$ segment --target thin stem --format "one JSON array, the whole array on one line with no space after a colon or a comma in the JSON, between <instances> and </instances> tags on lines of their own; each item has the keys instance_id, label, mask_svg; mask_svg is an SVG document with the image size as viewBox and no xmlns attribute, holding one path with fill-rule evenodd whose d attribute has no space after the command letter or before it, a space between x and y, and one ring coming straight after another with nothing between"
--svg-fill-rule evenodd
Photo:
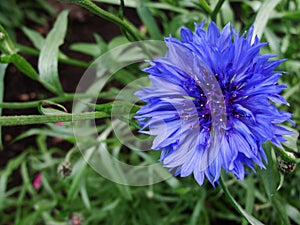
<instances>
[{"instance_id":1,"label":"thin stem","mask_svg":"<svg viewBox=\"0 0 300 225\"><path fill-rule=\"evenodd\" d=\"M72 101L75 99L92 98L111 97L115 96L117 93L110 93L105 92L107 93L100 93L99 95L83 94L65 94L64 96L56 97L45 99L27 102L6 102L0 103L0 108L19 109L29 108L33 108L37 107L40 103L40 102L45 100L54 102L58 103Z\"/></svg>"},{"instance_id":2,"label":"thin stem","mask_svg":"<svg viewBox=\"0 0 300 225\"><path fill-rule=\"evenodd\" d=\"M74 147L69 150L65 157L65 158L64 162L69 163L71 163L71 157L73 154L75 152L79 150L77 145L74 146Z\"/></svg>"},{"instance_id":3,"label":"thin stem","mask_svg":"<svg viewBox=\"0 0 300 225\"><path fill-rule=\"evenodd\" d=\"M211 14L211 18L214 22L216 19L216 17L220 9L225 1L226 0L219 0L216 6Z\"/></svg>"},{"instance_id":4,"label":"thin stem","mask_svg":"<svg viewBox=\"0 0 300 225\"><path fill-rule=\"evenodd\" d=\"M102 9L95 4L89 0L60 0L60 1L78 4L79 5L87 9L91 12L98 16L99 16L120 26L122 28L128 31L128 32L135 40L136 41L143 40L144 38L135 26L130 23L129 21L120 19L119 17L112 14Z\"/></svg>"},{"instance_id":5,"label":"thin stem","mask_svg":"<svg viewBox=\"0 0 300 225\"><path fill-rule=\"evenodd\" d=\"M69 122L74 121L87 120L103 118L110 117L110 114L109 114L102 112L84 112L86 113L70 114L46 115L37 115L15 116L4 116L0 117L0 126L9 126L20 125L41 124L47 123L64 122Z\"/></svg>"},{"instance_id":6,"label":"thin stem","mask_svg":"<svg viewBox=\"0 0 300 225\"><path fill-rule=\"evenodd\" d=\"M206 1L204 0L200 0L199 3L197 3L204 11L210 15L212 14L212 11L210 7Z\"/></svg>"},{"instance_id":7,"label":"thin stem","mask_svg":"<svg viewBox=\"0 0 300 225\"><path fill-rule=\"evenodd\" d=\"M63 55L64 56L60 55L58 57L59 62L60 62L71 65L80 67L87 68L90 66L90 63L84 62L79 60L68 58L67 56ZM19 44L17 44L17 48L21 51L20 52L36 56L39 56L40 51L36 49L26 46Z\"/></svg>"}]
</instances>

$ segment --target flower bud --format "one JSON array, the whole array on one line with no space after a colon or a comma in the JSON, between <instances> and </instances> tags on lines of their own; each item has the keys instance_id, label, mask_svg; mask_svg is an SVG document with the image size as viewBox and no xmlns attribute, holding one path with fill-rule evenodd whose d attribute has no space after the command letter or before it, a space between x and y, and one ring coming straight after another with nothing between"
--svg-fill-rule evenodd
<instances>
[{"instance_id":1,"label":"flower bud","mask_svg":"<svg viewBox=\"0 0 300 225\"><path fill-rule=\"evenodd\" d=\"M72 171L72 167L70 162L66 162L66 161L64 162L59 164L57 170L57 171L62 177L66 177L70 175Z\"/></svg>"}]
</instances>

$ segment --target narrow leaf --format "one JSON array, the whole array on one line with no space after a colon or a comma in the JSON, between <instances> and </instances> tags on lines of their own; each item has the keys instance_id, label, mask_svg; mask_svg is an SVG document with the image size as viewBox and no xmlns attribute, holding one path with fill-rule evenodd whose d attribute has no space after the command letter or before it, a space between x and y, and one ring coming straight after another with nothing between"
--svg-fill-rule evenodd
<instances>
[{"instance_id":1,"label":"narrow leaf","mask_svg":"<svg viewBox=\"0 0 300 225\"><path fill-rule=\"evenodd\" d=\"M6 70L8 64L0 64L0 103L3 103L4 87L4 78ZM2 141L2 129L0 125L0 150L1 150L3 146ZM0 106L0 117L2 114L2 109Z\"/></svg>"},{"instance_id":2,"label":"narrow leaf","mask_svg":"<svg viewBox=\"0 0 300 225\"><path fill-rule=\"evenodd\" d=\"M203 192L204 194L202 194L195 207L194 208L189 224L190 225L195 225L199 223L199 221L202 221L201 216L201 212L204 208L205 204L204 202L205 200L205 192Z\"/></svg>"},{"instance_id":3,"label":"narrow leaf","mask_svg":"<svg viewBox=\"0 0 300 225\"><path fill-rule=\"evenodd\" d=\"M211 14L212 12L212 10L208 4L205 0L199 0L199 2L194 1L196 2L193 3L201 7L207 14Z\"/></svg>"},{"instance_id":4,"label":"narrow leaf","mask_svg":"<svg viewBox=\"0 0 300 225\"><path fill-rule=\"evenodd\" d=\"M293 134L288 135L284 135L283 138L286 139L286 142L282 142L282 144L287 150L288 152L289 150L293 152L298 153L297 140L298 142L299 133L298 131L292 128L286 126L282 126L287 129L288 129L288 130L293 132Z\"/></svg>"},{"instance_id":5,"label":"narrow leaf","mask_svg":"<svg viewBox=\"0 0 300 225\"><path fill-rule=\"evenodd\" d=\"M45 82L48 83L54 87L57 93L62 94L63 92L59 79L58 72L58 58L59 46L63 44L67 28L67 21L68 11L62 11L59 15L52 29L47 36L43 46L42 46L40 55L38 63L38 67L41 79Z\"/></svg>"},{"instance_id":6,"label":"narrow leaf","mask_svg":"<svg viewBox=\"0 0 300 225\"><path fill-rule=\"evenodd\" d=\"M91 208L90 200L87 192L86 184L86 180L84 180L81 185L80 192L83 202L85 206L89 211Z\"/></svg>"},{"instance_id":7,"label":"narrow leaf","mask_svg":"<svg viewBox=\"0 0 300 225\"><path fill-rule=\"evenodd\" d=\"M149 9L145 4L142 0L140 6L137 7L137 11L139 16L143 23L146 27L152 39L160 40L162 37L156 22Z\"/></svg>"},{"instance_id":8,"label":"narrow leaf","mask_svg":"<svg viewBox=\"0 0 300 225\"><path fill-rule=\"evenodd\" d=\"M6 173L2 173L0 176L0 210L4 209L6 201L6 191L8 178L8 174Z\"/></svg>"},{"instance_id":9,"label":"narrow leaf","mask_svg":"<svg viewBox=\"0 0 300 225\"><path fill-rule=\"evenodd\" d=\"M79 52L85 54L93 56L95 58L101 55L101 50L97 44L87 43L75 43L70 46L70 50Z\"/></svg>"},{"instance_id":10,"label":"narrow leaf","mask_svg":"<svg viewBox=\"0 0 300 225\"><path fill-rule=\"evenodd\" d=\"M223 190L225 194L225 195L230 202L237 211L252 225L263 225L263 223L262 223L255 218L251 215L246 212L238 203L233 197L229 191L227 187L224 182L223 178L221 175L220 183Z\"/></svg>"},{"instance_id":11,"label":"narrow leaf","mask_svg":"<svg viewBox=\"0 0 300 225\"><path fill-rule=\"evenodd\" d=\"M84 176L86 172L87 162L83 160L79 160L73 167L73 172L70 177L72 177L72 182L67 191L67 202L70 202L76 198L80 190L82 179L83 175Z\"/></svg>"},{"instance_id":12,"label":"narrow leaf","mask_svg":"<svg viewBox=\"0 0 300 225\"><path fill-rule=\"evenodd\" d=\"M45 40L44 41L44 37L41 34L34 30L30 29L26 27L22 27L22 29L25 34L30 40L33 43L34 47L40 50L41 49L43 45Z\"/></svg>"},{"instance_id":13,"label":"narrow leaf","mask_svg":"<svg viewBox=\"0 0 300 225\"><path fill-rule=\"evenodd\" d=\"M288 216L298 225L300 225L300 213L299 209L298 209L293 206L289 204L285 204L287 205L285 206Z\"/></svg>"},{"instance_id":14,"label":"narrow leaf","mask_svg":"<svg viewBox=\"0 0 300 225\"><path fill-rule=\"evenodd\" d=\"M266 153L268 161L268 163L265 170L261 170L258 172L261 176L261 180L264 186L266 192L270 201L273 196L276 191L276 184L278 181L279 174L274 164L274 158L276 158L272 156L273 150L271 147L270 143L265 143L264 142L263 147Z\"/></svg>"},{"instance_id":15,"label":"narrow leaf","mask_svg":"<svg viewBox=\"0 0 300 225\"><path fill-rule=\"evenodd\" d=\"M246 198L245 211L249 213L250 214L252 213L255 199L254 192L255 191L253 191L255 187L254 186L254 180L252 176L249 176L245 182L246 182ZM246 225L247 223L247 221L245 220L243 220L242 225Z\"/></svg>"},{"instance_id":16,"label":"narrow leaf","mask_svg":"<svg viewBox=\"0 0 300 225\"><path fill-rule=\"evenodd\" d=\"M12 54L10 58L11 63L13 63L19 70L30 78L34 80L39 80L39 78L38 74L34 68L32 66L25 58L18 54Z\"/></svg>"},{"instance_id":17,"label":"narrow leaf","mask_svg":"<svg viewBox=\"0 0 300 225\"><path fill-rule=\"evenodd\" d=\"M272 199L272 204L275 208L277 211L277 212L283 223L280 223L286 225L290 225L290 223L286 208L285 209L285 204L284 199L281 198L277 192Z\"/></svg>"},{"instance_id":18,"label":"narrow leaf","mask_svg":"<svg viewBox=\"0 0 300 225\"><path fill-rule=\"evenodd\" d=\"M0 51L8 55L12 54L16 52L15 47L13 43L13 42L9 36L7 32L1 24L0 25Z\"/></svg>"},{"instance_id":19,"label":"narrow leaf","mask_svg":"<svg viewBox=\"0 0 300 225\"><path fill-rule=\"evenodd\" d=\"M44 100L43 102L42 100L38 106L38 109L41 114L46 115L60 114L64 114L67 113L67 109L63 106L57 103L49 101Z\"/></svg>"},{"instance_id":20,"label":"narrow leaf","mask_svg":"<svg viewBox=\"0 0 300 225\"><path fill-rule=\"evenodd\" d=\"M11 174L15 169L19 167L22 162L23 162L26 155L26 153L24 153L19 156L13 159L11 159L5 169L1 170L0 179L0 210L4 208L5 207L6 193L8 179L11 175Z\"/></svg>"},{"instance_id":21,"label":"narrow leaf","mask_svg":"<svg viewBox=\"0 0 300 225\"><path fill-rule=\"evenodd\" d=\"M254 24L254 33L255 34L256 34L260 39L264 31L271 13L272 13L273 10L280 1L281 0L265 0L264 2L259 9L259 10L256 16ZM254 41L255 35L253 37L252 42Z\"/></svg>"}]
</instances>

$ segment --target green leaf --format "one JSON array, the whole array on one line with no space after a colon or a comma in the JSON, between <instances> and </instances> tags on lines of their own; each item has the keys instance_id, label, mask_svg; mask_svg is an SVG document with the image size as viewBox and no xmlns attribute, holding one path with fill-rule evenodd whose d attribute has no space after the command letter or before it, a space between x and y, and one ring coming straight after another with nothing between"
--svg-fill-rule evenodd
<instances>
[{"instance_id":1,"label":"green leaf","mask_svg":"<svg viewBox=\"0 0 300 225\"><path fill-rule=\"evenodd\" d=\"M274 152L272 148L271 149L271 145L268 141L267 143L264 143L263 146L265 152L267 156L268 162L265 169L258 172L261 176L261 181L263 184L269 200L273 197L276 191L276 183L278 182L278 178L279 176L278 171L275 166L274 164L275 156L273 158L273 154Z\"/></svg>"},{"instance_id":2,"label":"green leaf","mask_svg":"<svg viewBox=\"0 0 300 225\"><path fill-rule=\"evenodd\" d=\"M285 206L288 216L298 225L300 225L300 213L299 209L298 209L293 206L289 204L286 204Z\"/></svg>"},{"instance_id":3,"label":"green leaf","mask_svg":"<svg viewBox=\"0 0 300 225\"><path fill-rule=\"evenodd\" d=\"M0 103L3 103L4 87L4 78L7 66L9 65L7 64L0 64ZM3 146L2 143L2 129L0 125L0 152ZM2 114L2 109L0 106L0 117Z\"/></svg>"},{"instance_id":4,"label":"green leaf","mask_svg":"<svg viewBox=\"0 0 300 225\"><path fill-rule=\"evenodd\" d=\"M12 54L16 52L15 46L14 46L13 42L9 36L7 32L1 24L0 25L0 51L8 55Z\"/></svg>"},{"instance_id":5,"label":"green leaf","mask_svg":"<svg viewBox=\"0 0 300 225\"><path fill-rule=\"evenodd\" d=\"M131 71L125 70L127 69L123 69L121 70L120 70L115 73L114 72L113 78L114 78L120 82L121 83L125 85L129 84L129 83L134 81L135 79L136 81L136 78L133 72Z\"/></svg>"},{"instance_id":6,"label":"green leaf","mask_svg":"<svg viewBox=\"0 0 300 225\"><path fill-rule=\"evenodd\" d=\"M76 198L78 193L80 190L82 179L83 176L85 175L87 166L87 162L83 160L80 160L74 165L72 174L70 175L70 179L72 176L72 182L67 192L67 202L70 202Z\"/></svg>"},{"instance_id":7,"label":"green leaf","mask_svg":"<svg viewBox=\"0 0 300 225\"><path fill-rule=\"evenodd\" d=\"M109 43L107 47L109 49L113 49L119 46L130 42L128 40L126 37L122 36L118 36L114 38L109 42Z\"/></svg>"},{"instance_id":8,"label":"green leaf","mask_svg":"<svg viewBox=\"0 0 300 225\"><path fill-rule=\"evenodd\" d=\"M288 87L286 91L283 95L283 97L287 100L289 100L290 97L295 96L297 96L294 94L300 90L300 85L296 85L294 86ZM290 62L289 60L289 65L286 66L289 68L293 68L297 69L297 66L299 66L298 64L298 60L296 65L293 63L296 63L291 60Z\"/></svg>"},{"instance_id":9,"label":"green leaf","mask_svg":"<svg viewBox=\"0 0 300 225\"><path fill-rule=\"evenodd\" d=\"M233 197L229 191L225 183L224 182L222 174L221 176L220 183L223 190L225 194L225 195L232 205L251 225L263 225L263 223L262 223L255 218L251 215L246 212L238 203Z\"/></svg>"},{"instance_id":10,"label":"green leaf","mask_svg":"<svg viewBox=\"0 0 300 225\"><path fill-rule=\"evenodd\" d=\"M273 10L280 1L281 0L265 0L259 9L258 13L257 14L253 26L254 24L254 35L252 41L254 41L255 35L257 35L260 39L265 29L271 13L272 13Z\"/></svg>"},{"instance_id":11,"label":"green leaf","mask_svg":"<svg viewBox=\"0 0 300 225\"><path fill-rule=\"evenodd\" d=\"M29 193L33 196L37 195L36 194L36 193L31 183L31 181L28 171L26 163L26 161L24 161L23 163L22 161L21 168L21 173L24 185Z\"/></svg>"},{"instance_id":12,"label":"green leaf","mask_svg":"<svg viewBox=\"0 0 300 225\"><path fill-rule=\"evenodd\" d=\"M0 176L0 210L1 210L5 207L6 199L6 191L8 178L8 174L6 173L2 173Z\"/></svg>"},{"instance_id":13,"label":"green leaf","mask_svg":"<svg viewBox=\"0 0 300 225\"><path fill-rule=\"evenodd\" d=\"M34 47L40 50L44 44L45 41L43 36L41 34L34 30L30 29L26 27L22 27L22 29L25 34L30 40L33 43Z\"/></svg>"},{"instance_id":14,"label":"green leaf","mask_svg":"<svg viewBox=\"0 0 300 225\"><path fill-rule=\"evenodd\" d=\"M45 40L44 45L42 46L38 63L38 67L40 75L40 79L54 87L55 91L60 94L64 93L63 92L59 79L58 72L58 58L59 46L63 44L67 28L67 21L68 11L62 11L59 15L52 29L49 33Z\"/></svg>"},{"instance_id":15,"label":"green leaf","mask_svg":"<svg viewBox=\"0 0 300 225\"><path fill-rule=\"evenodd\" d=\"M288 11L281 13L275 14L277 15L272 16L272 19L282 19L293 20L297 22L300 20L300 10L295 10L297 11Z\"/></svg>"},{"instance_id":16,"label":"green leaf","mask_svg":"<svg viewBox=\"0 0 300 225\"><path fill-rule=\"evenodd\" d=\"M38 80L39 82L39 76L35 70L31 65L25 58L20 55L16 53L9 55L4 55L0 56L0 63L13 63L19 70L30 78L34 80Z\"/></svg>"},{"instance_id":17,"label":"green leaf","mask_svg":"<svg viewBox=\"0 0 300 225\"><path fill-rule=\"evenodd\" d=\"M280 38L278 37L277 36L272 29L266 28L264 31L265 38L266 38L269 44L269 46L271 50L274 54L279 54L280 52ZM285 94L290 91L291 88L287 88L286 92L285 93ZM284 97L287 99L288 101L288 97Z\"/></svg>"},{"instance_id":18,"label":"green leaf","mask_svg":"<svg viewBox=\"0 0 300 225\"><path fill-rule=\"evenodd\" d=\"M200 192L202 193L200 197L200 198L195 206L192 214L191 217L189 224L190 225L195 225L199 224L199 221L203 221L201 219L201 211L204 209L205 205L205 192Z\"/></svg>"},{"instance_id":19,"label":"green leaf","mask_svg":"<svg viewBox=\"0 0 300 225\"><path fill-rule=\"evenodd\" d=\"M289 219L285 205L286 204L284 200L284 199L281 198L277 192L272 199L272 205L277 211L277 213L281 219L283 223L282 224L286 225L290 225L290 223Z\"/></svg>"},{"instance_id":20,"label":"green leaf","mask_svg":"<svg viewBox=\"0 0 300 225\"><path fill-rule=\"evenodd\" d=\"M288 130L293 132L293 134L289 135L284 135L283 138L287 140L286 142L282 142L282 145L288 150L286 151L291 151L296 153L300 152L298 150L297 143L299 135L299 132L296 130L287 126L281 125Z\"/></svg>"},{"instance_id":21,"label":"green leaf","mask_svg":"<svg viewBox=\"0 0 300 225\"><path fill-rule=\"evenodd\" d=\"M121 101L113 101L115 102L110 102L102 104L95 104L87 103L87 105L93 108L97 111L104 112L109 114L113 113L115 115L123 115L126 113L134 114L135 113L140 109L140 106L133 104L129 102Z\"/></svg>"},{"instance_id":22,"label":"green leaf","mask_svg":"<svg viewBox=\"0 0 300 225\"><path fill-rule=\"evenodd\" d=\"M86 184L86 180L84 180L81 185L80 191L83 202L85 206L89 211L91 208L90 200L87 192Z\"/></svg>"},{"instance_id":23,"label":"green leaf","mask_svg":"<svg viewBox=\"0 0 300 225\"><path fill-rule=\"evenodd\" d=\"M154 18L151 13L149 9L145 4L143 0L141 0L140 3L140 4L137 8L137 12L144 25L145 25L152 39L161 40L162 38L161 32L160 31Z\"/></svg>"},{"instance_id":24,"label":"green leaf","mask_svg":"<svg viewBox=\"0 0 300 225\"><path fill-rule=\"evenodd\" d=\"M41 135L41 134L52 137L58 137L73 143L74 142L75 142L73 133L69 132L65 132L54 130L45 129L41 129L35 128L37 129L31 129L25 132L24 132L18 136L12 141L15 142L16 142L28 137L35 135Z\"/></svg>"},{"instance_id":25,"label":"green leaf","mask_svg":"<svg viewBox=\"0 0 300 225\"><path fill-rule=\"evenodd\" d=\"M38 5L49 14L53 16L54 14L55 16L56 11L53 6L53 5L48 2L49 1L40 0L36 0Z\"/></svg>"},{"instance_id":26,"label":"green leaf","mask_svg":"<svg viewBox=\"0 0 300 225\"><path fill-rule=\"evenodd\" d=\"M203 9L207 14L211 14L212 12L212 10L208 4L207 1L203 0L199 0L197 3L195 0L194 4L195 4Z\"/></svg>"},{"instance_id":27,"label":"green leaf","mask_svg":"<svg viewBox=\"0 0 300 225\"><path fill-rule=\"evenodd\" d=\"M32 66L25 58L18 54L13 54L11 55L10 56L10 62L14 64L19 70L30 78L34 80L39 80L39 76L35 69Z\"/></svg>"},{"instance_id":28,"label":"green leaf","mask_svg":"<svg viewBox=\"0 0 300 225\"><path fill-rule=\"evenodd\" d=\"M14 170L17 169L24 160L26 153L24 153L15 158L10 160L8 164L5 168L4 170L1 170L0 177L0 210L4 208L5 207L6 195L6 191L8 179Z\"/></svg>"},{"instance_id":29,"label":"green leaf","mask_svg":"<svg viewBox=\"0 0 300 225\"><path fill-rule=\"evenodd\" d=\"M95 58L101 54L101 50L97 44L87 43L75 43L70 46L70 50L79 52L85 54L93 56Z\"/></svg>"},{"instance_id":30,"label":"green leaf","mask_svg":"<svg viewBox=\"0 0 300 225\"><path fill-rule=\"evenodd\" d=\"M56 199L58 197L56 197L57 195L53 189L53 186L49 183L48 178L46 175L47 174L42 174L42 185L46 192L50 195L51 195L52 199Z\"/></svg>"},{"instance_id":31,"label":"green leaf","mask_svg":"<svg viewBox=\"0 0 300 225\"><path fill-rule=\"evenodd\" d=\"M67 109L63 106L57 103L46 100L44 100L39 103L38 108L39 112L44 115L50 115L57 114L57 115L61 114L65 114L67 113Z\"/></svg>"},{"instance_id":32,"label":"green leaf","mask_svg":"<svg viewBox=\"0 0 300 225\"><path fill-rule=\"evenodd\" d=\"M245 211L251 214L253 209L255 199L254 192L253 190L255 189L254 184L254 180L252 176L248 176L246 180L245 179L246 187L246 196ZM245 220L243 220L242 225L247 225L247 221Z\"/></svg>"}]
</instances>

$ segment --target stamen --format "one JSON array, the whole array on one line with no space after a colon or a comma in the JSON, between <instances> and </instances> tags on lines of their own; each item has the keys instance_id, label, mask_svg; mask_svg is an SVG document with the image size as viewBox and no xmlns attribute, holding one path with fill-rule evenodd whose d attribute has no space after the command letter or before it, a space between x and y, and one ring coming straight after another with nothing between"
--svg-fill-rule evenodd
<instances>
[{"instance_id":1,"label":"stamen","mask_svg":"<svg viewBox=\"0 0 300 225\"><path fill-rule=\"evenodd\" d=\"M235 114L234 117L238 119L239 117L240 119L240 115L239 114Z\"/></svg>"}]
</instances>

